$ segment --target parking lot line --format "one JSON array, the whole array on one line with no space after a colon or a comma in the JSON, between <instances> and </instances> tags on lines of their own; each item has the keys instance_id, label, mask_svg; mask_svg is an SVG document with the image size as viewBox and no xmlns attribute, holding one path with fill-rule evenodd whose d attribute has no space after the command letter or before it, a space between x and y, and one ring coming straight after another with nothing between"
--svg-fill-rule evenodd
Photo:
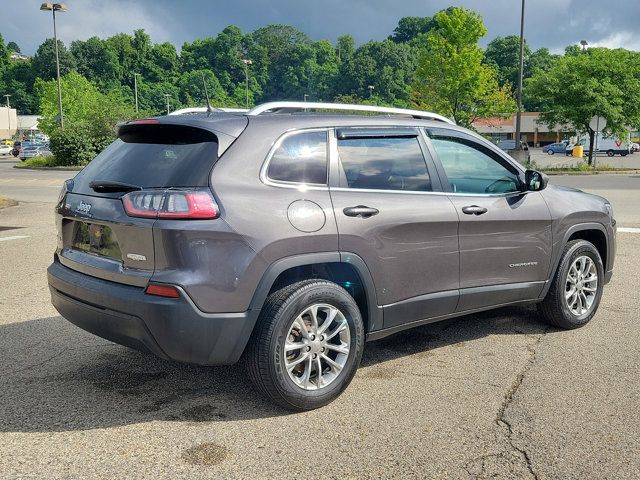
<instances>
[{"instance_id":1,"label":"parking lot line","mask_svg":"<svg viewBox=\"0 0 640 480\"><path fill-rule=\"evenodd\" d=\"M620 227L616 230L619 232L628 233L640 233L640 228L624 227Z\"/></svg>"},{"instance_id":2,"label":"parking lot line","mask_svg":"<svg viewBox=\"0 0 640 480\"><path fill-rule=\"evenodd\" d=\"M14 240L26 238L29 238L29 236L10 236L8 237L0 237L0 242Z\"/></svg>"}]
</instances>

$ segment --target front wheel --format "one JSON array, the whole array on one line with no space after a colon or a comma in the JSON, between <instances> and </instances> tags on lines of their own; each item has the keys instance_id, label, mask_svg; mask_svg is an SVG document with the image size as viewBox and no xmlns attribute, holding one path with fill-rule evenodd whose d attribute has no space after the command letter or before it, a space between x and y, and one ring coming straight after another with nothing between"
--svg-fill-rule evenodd
<instances>
[{"instance_id":1,"label":"front wheel","mask_svg":"<svg viewBox=\"0 0 640 480\"><path fill-rule=\"evenodd\" d=\"M289 410L303 411L318 408L329 403L342 393L354 376L361 359L364 343L364 327L359 309L353 298L341 287L334 283L322 280L306 280L285 287L269 296L262 311L244 356L249 376L258 390L277 404Z\"/></svg>"},{"instance_id":2,"label":"front wheel","mask_svg":"<svg viewBox=\"0 0 640 480\"><path fill-rule=\"evenodd\" d=\"M595 314L599 305L603 291L604 269L600 254L593 244L584 240L576 240L568 243L563 252L559 266L545 298L539 305L539 311L547 322L560 328L571 329L581 327L590 321Z\"/></svg>"},{"instance_id":3,"label":"front wheel","mask_svg":"<svg viewBox=\"0 0 640 480\"><path fill-rule=\"evenodd\" d=\"M547 149L547 154L550 155L554 155L555 152L551 149L549 149L548 151Z\"/></svg>"}]
</instances>

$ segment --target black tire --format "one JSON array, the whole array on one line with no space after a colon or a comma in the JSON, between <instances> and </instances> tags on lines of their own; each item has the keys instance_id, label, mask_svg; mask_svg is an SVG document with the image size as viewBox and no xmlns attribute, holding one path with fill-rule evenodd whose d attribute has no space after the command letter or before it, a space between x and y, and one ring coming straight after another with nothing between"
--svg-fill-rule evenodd
<instances>
[{"instance_id":1,"label":"black tire","mask_svg":"<svg viewBox=\"0 0 640 480\"><path fill-rule=\"evenodd\" d=\"M621 154L622 157L624 157L628 155L628 153L623 151Z\"/></svg>"},{"instance_id":2,"label":"black tire","mask_svg":"<svg viewBox=\"0 0 640 480\"><path fill-rule=\"evenodd\" d=\"M567 243L563 251L560 262L550 287L544 299L538 306L539 311L546 322L554 326L565 329L574 329L586 325L593 317L597 311L602 296L604 277L604 267L599 252L593 244L584 240L575 240ZM569 270L574 260L583 255L590 257L596 267L598 278L596 291L592 306L585 314L578 316L572 313L565 299L565 287Z\"/></svg>"},{"instance_id":3,"label":"black tire","mask_svg":"<svg viewBox=\"0 0 640 480\"><path fill-rule=\"evenodd\" d=\"M365 337L363 323L359 309L353 298L341 287L334 283L323 280L305 280L282 288L269 296L261 312L244 355L244 359L248 374L256 389L275 403L289 410L298 411L312 410L330 403L346 389L355 374L361 360ZM284 342L294 319L308 307L316 303L328 304L338 309L344 316L347 322L350 334L350 349L345 365L336 378L326 386L315 390L305 390L291 379L285 367Z\"/></svg>"},{"instance_id":4,"label":"black tire","mask_svg":"<svg viewBox=\"0 0 640 480\"><path fill-rule=\"evenodd\" d=\"M609 150L606 152L609 157L611 157L615 156L615 152L613 150Z\"/></svg>"}]
</instances>

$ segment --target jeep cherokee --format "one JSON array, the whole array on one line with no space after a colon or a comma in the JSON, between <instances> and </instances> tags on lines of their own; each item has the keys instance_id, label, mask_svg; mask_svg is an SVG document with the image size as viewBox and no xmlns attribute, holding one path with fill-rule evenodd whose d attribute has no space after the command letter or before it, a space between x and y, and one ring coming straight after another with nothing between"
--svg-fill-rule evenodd
<instances>
[{"instance_id":1,"label":"jeep cherokee","mask_svg":"<svg viewBox=\"0 0 640 480\"><path fill-rule=\"evenodd\" d=\"M64 186L55 210L59 242L47 274L54 307L70 322L101 337L172 360L205 365L233 364L242 358L257 389L280 405L293 410L315 409L335 399L353 379L366 341L375 340L414 326L506 305L537 303L541 317L554 326L573 329L587 323L596 313L605 284L610 280L614 262L616 229L610 204L603 198L569 188L547 185L546 175L525 169L489 141L435 113L365 106L274 101L245 112L196 112L132 121L119 126L118 138Z\"/></svg>"}]
</instances>

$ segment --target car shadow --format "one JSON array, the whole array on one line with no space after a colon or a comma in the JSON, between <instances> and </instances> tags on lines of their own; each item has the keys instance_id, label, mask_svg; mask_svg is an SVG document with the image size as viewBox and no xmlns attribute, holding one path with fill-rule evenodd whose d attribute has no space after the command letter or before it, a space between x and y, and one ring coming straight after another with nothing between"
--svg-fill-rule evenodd
<instances>
[{"instance_id":1,"label":"car shadow","mask_svg":"<svg viewBox=\"0 0 640 480\"><path fill-rule=\"evenodd\" d=\"M167 361L117 345L82 331L60 317L51 317L0 326L0 431L14 432L75 431L118 426L158 420L188 422L233 421L287 415L291 413L273 405L255 392L244 372L242 365L219 367L200 367ZM496 334L536 334L547 331L547 327L538 321L536 312L530 308L509 308L419 327L366 345L362 363L364 367L409 355Z\"/></svg>"}]
</instances>

